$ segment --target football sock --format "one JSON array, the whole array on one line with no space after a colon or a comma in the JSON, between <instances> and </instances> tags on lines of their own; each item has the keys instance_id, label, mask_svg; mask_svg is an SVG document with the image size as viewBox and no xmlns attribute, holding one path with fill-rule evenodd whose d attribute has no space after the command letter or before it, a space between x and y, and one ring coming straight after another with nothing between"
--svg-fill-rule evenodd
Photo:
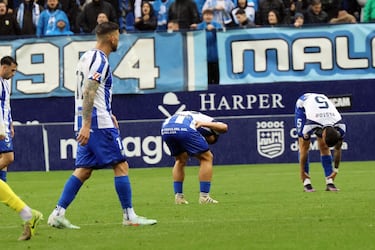
<instances>
[{"instance_id":1,"label":"football sock","mask_svg":"<svg viewBox=\"0 0 375 250\"><path fill-rule=\"evenodd\" d=\"M65 209L71 204L82 185L83 184L80 179L73 175L71 175L69 179L67 181L65 185L62 193L60 197L57 205Z\"/></svg>"},{"instance_id":2,"label":"football sock","mask_svg":"<svg viewBox=\"0 0 375 250\"><path fill-rule=\"evenodd\" d=\"M183 182L179 181L174 181L173 186L174 184L174 191L175 195L177 193L183 193Z\"/></svg>"},{"instance_id":3,"label":"football sock","mask_svg":"<svg viewBox=\"0 0 375 250\"><path fill-rule=\"evenodd\" d=\"M200 192L203 193L209 193L210 191L211 182L207 181L200 181Z\"/></svg>"},{"instance_id":4,"label":"football sock","mask_svg":"<svg viewBox=\"0 0 375 250\"><path fill-rule=\"evenodd\" d=\"M13 191L9 186L8 184L1 180L0 181L0 202L1 202L5 204L14 210L19 213L23 210L22 209L26 207L26 205Z\"/></svg>"},{"instance_id":5,"label":"football sock","mask_svg":"<svg viewBox=\"0 0 375 250\"><path fill-rule=\"evenodd\" d=\"M332 166L332 159L331 155L324 155L322 156L321 157L321 161L325 174L326 178L327 177L331 175L333 171Z\"/></svg>"},{"instance_id":6,"label":"football sock","mask_svg":"<svg viewBox=\"0 0 375 250\"><path fill-rule=\"evenodd\" d=\"M0 171L0 179L4 181L5 183L7 180L7 171L2 171L4 170Z\"/></svg>"},{"instance_id":7,"label":"football sock","mask_svg":"<svg viewBox=\"0 0 375 250\"><path fill-rule=\"evenodd\" d=\"M19 213L23 221L27 221L31 219L32 217L32 212L30 207L26 206L19 212L21 213Z\"/></svg>"},{"instance_id":8,"label":"football sock","mask_svg":"<svg viewBox=\"0 0 375 250\"><path fill-rule=\"evenodd\" d=\"M122 207L123 209L132 208L132 193L130 181L128 176L115 176L114 179L114 183L116 191Z\"/></svg>"}]
</instances>

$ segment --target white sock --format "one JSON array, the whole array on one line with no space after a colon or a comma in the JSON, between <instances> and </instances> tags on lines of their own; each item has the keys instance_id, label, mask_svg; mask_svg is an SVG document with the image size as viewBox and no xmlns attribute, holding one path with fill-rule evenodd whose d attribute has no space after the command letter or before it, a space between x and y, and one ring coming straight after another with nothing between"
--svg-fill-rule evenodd
<instances>
[{"instance_id":1,"label":"white sock","mask_svg":"<svg viewBox=\"0 0 375 250\"><path fill-rule=\"evenodd\" d=\"M203 197L208 197L209 195L209 193L201 192L200 191L200 196Z\"/></svg>"},{"instance_id":2,"label":"white sock","mask_svg":"<svg viewBox=\"0 0 375 250\"><path fill-rule=\"evenodd\" d=\"M128 220L131 220L136 218L137 216L133 208L128 208L124 209L124 218Z\"/></svg>"},{"instance_id":3,"label":"white sock","mask_svg":"<svg viewBox=\"0 0 375 250\"><path fill-rule=\"evenodd\" d=\"M30 207L26 206L19 212L21 213L19 213L22 219L22 220L27 221L31 219L32 217L32 212Z\"/></svg>"},{"instance_id":4,"label":"white sock","mask_svg":"<svg viewBox=\"0 0 375 250\"><path fill-rule=\"evenodd\" d=\"M66 209L62 207L57 205L55 209L53 210L52 214L55 216L64 216L66 211Z\"/></svg>"},{"instance_id":5,"label":"white sock","mask_svg":"<svg viewBox=\"0 0 375 250\"><path fill-rule=\"evenodd\" d=\"M309 184L311 184L310 178L305 178L303 182L304 187L305 186Z\"/></svg>"},{"instance_id":6,"label":"white sock","mask_svg":"<svg viewBox=\"0 0 375 250\"><path fill-rule=\"evenodd\" d=\"M326 184L333 184L333 179L332 178L328 178L327 180L326 178Z\"/></svg>"}]
</instances>

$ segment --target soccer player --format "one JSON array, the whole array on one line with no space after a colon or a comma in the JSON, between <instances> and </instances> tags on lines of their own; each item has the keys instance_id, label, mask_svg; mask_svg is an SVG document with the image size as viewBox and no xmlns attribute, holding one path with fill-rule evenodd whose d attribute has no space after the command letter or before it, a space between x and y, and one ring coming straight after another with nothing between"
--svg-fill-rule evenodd
<instances>
[{"instance_id":1,"label":"soccer player","mask_svg":"<svg viewBox=\"0 0 375 250\"><path fill-rule=\"evenodd\" d=\"M175 199L175 204L188 204L188 202L185 198L183 192L183 183L185 175L184 170L189 156L194 156L199 160L200 164L199 174L200 188L200 192L199 203L202 204L218 203L218 201L210 197L209 192L210 194L211 181L213 173L213 155L209 148L209 144L213 144L216 143L220 134L227 132L228 128L227 124L217 121L213 118L198 112L192 111L183 111L175 114L171 117L166 119L163 124L161 130L162 138L168 146L171 152L171 155L175 157L175 163L173 168L173 172Z\"/></svg>"},{"instance_id":2,"label":"soccer player","mask_svg":"<svg viewBox=\"0 0 375 250\"><path fill-rule=\"evenodd\" d=\"M17 68L18 64L12 57L8 56L4 56L0 62L0 83L1 81L0 90L1 95L0 98L0 157L0 179L6 182L7 180L7 171L8 167L14 160L13 143L12 139L14 135L14 131L12 121L10 102L10 83L7 81L15 75Z\"/></svg>"},{"instance_id":3,"label":"soccer player","mask_svg":"<svg viewBox=\"0 0 375 250\"><path fill-rule=\"evenodd\" d=\"M119 38L119 27L116 23L110 22L105 22L98 25L96 31L97 40L95 49L87 51L81 58L77 67L77 87L75 93L75 129L78 133L77 138L78 146L74 172L68 179L65 185L56 207L49 216L48 221L48 225L58 228L78 229L79 227L72 224L65 217L66 208L71 204L84 182L89 179L94 170L111 166L114 171L114 182L116 191L123 210L123 225L127 226L150 225L157 224L156 220L146 218L137 215L133 209L131 184L128 175L129 167L124 152L119 133L117 120L112 113L111 105L112 93L112 75L108 60L110 53L117 50Z\"/></svg>"},{"instance_id":4,"label":"soccer player","mask_svg":"<svg viewBox=\"0 0 375 250\"><path fill-rule=\"evenodd\" d=\"M35 233L36 227L43 218L43 216L40 212L29 207L15 194L6 182L7 169L8 165L12 163L14 158L12 138L14 134L12 123L10 104L10 85L8 81L10 79L15 75L17 67L17 62L11 56L4 56L0 61L0 83L1 81L0 90L1 94L0 101L1 112L0 113L0 188L0 201L14 210L19 213L24 222L24 232L19 238L19 240L29 240Z\"/></svg>"},{"instance_id":5,"label":"soccer player","mask_svg":"<svg viewBox=\"0 0 375 250\"><path fill-rule=\"evenodd\" d=\"M341 148L346 129L346 125L342 121L342 117L328 97L322 94L310 93L306 93L297 99L295 111L295 123L298 135L299 149L299 156L300 174L304 187L304 192L314 192L315 190L311 183L309 172L309 155L310 141L312 134L316 135L321 157L321 162L324 170L326 185L326 191L338 191L333 182L338 172L340 160L341 160ZM334 147L334 168L332 165L331 147Z\"/></svg>"}]
</instances>

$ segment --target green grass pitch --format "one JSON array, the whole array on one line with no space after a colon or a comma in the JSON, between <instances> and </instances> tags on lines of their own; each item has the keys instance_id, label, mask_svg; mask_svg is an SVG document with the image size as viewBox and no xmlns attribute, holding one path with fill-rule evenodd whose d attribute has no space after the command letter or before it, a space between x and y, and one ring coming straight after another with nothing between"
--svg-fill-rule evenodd
<instances>
[{"instance_id":1,"label":"green grass pitch","mask_svg":"<svg viewBox=\"0 0 375 250\"><path fill-rule=\"evenodd\" d=\"M189 205L175 205L172 185L171 168L131 169L130 174L133 190L133 202L136 213L159 220L157 225L141 227L122 227L122 212L114 188L112 170L102 170L94 172L90 180L84 184L75 200L67 211L67 218L74 224L81 226L81 230L54 229L47 226L47 219L58 199L63 186L71 171L37 172L9 172L8 183L29 205L43 212L45 219L40 226L36 236L26 242L18 242L17 238L22 233L21 220L15 212L3 205L0 206L0 246L1 250L33 249L37 250L82 249L217 249L341 249L375 249L375 202L374 181L375 171L374 162L342 162L336 184L341 190L336 193L324 191L325 187L323 171L318 163L312 163L311 168L312 182L317 192L313 193L304 193L299 179L298 164L271 164L224 166L215 166L211 192L212 196L221 203L214 205L198 205L199 184L197 179L198 167L187 167L184 189Z\"/></svg>"}]
</instances>

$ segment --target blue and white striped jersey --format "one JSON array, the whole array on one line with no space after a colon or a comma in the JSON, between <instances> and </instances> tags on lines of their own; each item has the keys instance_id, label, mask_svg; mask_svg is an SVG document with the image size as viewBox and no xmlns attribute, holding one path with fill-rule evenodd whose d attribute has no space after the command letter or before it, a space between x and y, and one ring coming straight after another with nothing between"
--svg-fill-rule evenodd
<instances>
[{"instance_id":1,"label":"blue and white striped jersey","mask_svg":"<svg viewBox=\"0 0 375 250\"><path fill-rule=\"evenodd\" d=\"M98 81L99 85L94 101L94 105L92 115L92 119L91 128L115 128L111 117L112 111L111 107L112 95L112 74L107 57L101 50L94 49L84 53L80 59L77 67L76 76L77 84L75 94L75 123L74 127L76 132L82 127L82 108L84 88L88 79Z\"/></svg>"},{"instance_id":2,"label":"blue and white striped jersey","mask_svg":"<svg viewBox=\"0 0 375 250\"><path fill-rule=\"evenodd\" d=\"M1 108L0 117L0 123L4 124L5 130L4 132L8 133L10 132L10 128L12 121L11 111L10 102L10 85L9 81L0 77L0 104Z\"/></svg>"}]
</instances>

